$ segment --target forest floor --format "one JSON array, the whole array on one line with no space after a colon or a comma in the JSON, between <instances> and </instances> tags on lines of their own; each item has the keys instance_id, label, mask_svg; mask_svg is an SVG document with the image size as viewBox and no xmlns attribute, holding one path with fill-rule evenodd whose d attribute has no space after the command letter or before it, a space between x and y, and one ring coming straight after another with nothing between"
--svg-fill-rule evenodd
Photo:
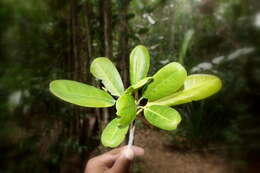
<instances>
[{"instance_id":1,"label":"forest floor","mask_svg":"<svg viewBox=\"0 0 260 173\"><path fill-rule=\"evenodd\" d=\"M193 147L186 147L176 141L174 145L172 139L167 132L154 129L144 128L138 128L135 135L135 145L144 148L145 152L144 156L140 158L135 158L132 169L132 173L259 173L260 167L260 159L255 160L246 164L246 166L244 161L242 165L237 165L235 161L227 158L223 151L213 151L206 147L202 147L198 149L190 149ZM60 172L64 173L79 172L79 168L85 165L80 165L80 160L79 155L75 155L66 160L61 168ZM101 146L100 146L89 155L92 157L96 156L109 150Z\"/></svg>"},{"instance_id":2,"label":"forest floor","mask_svg":"<svg viewBox=\"0 0 260 173\"><path fill-rule=\"evenodd\" d=\"M134 173L235 173L235 167L231 165L229 161L225 160L222 156L212 153L203 151L203 152L182 151L173 147L171 143L171 138L164 132L155 130L147 129L139 129L136 133L135 140L135 145L143 147L145 150L145 154L143 158L139 159L134 163L133 170Z\"/></svg>"},{"instance_id":3,"label":"forest floor","mask_svg":"<svg viewBox=\"0 0 260 173\"><path fill-rule=\"evenodd\" d=\"M177 145L173 145L172 138L164 131L154 129L146 128L138 128L135 135L135 145L138 146L143 147L145 151L145 155L140 158L135 158L132 169L132 173L258 173L260 168L260 160L249 165L249 169L241 168L234 164L232 160L225 157L221 151L217 152L216 151L212 152L205 147L201 147L201 149L182 149ZM76 172L80 166L78 156L74 157L76 158L71 157L60 172L64 172L62 173ZM91 157L98 155L108 150L101 146L91 153ZM178 145L183 146L181 144Z\"/></svg>"}]
</instances>

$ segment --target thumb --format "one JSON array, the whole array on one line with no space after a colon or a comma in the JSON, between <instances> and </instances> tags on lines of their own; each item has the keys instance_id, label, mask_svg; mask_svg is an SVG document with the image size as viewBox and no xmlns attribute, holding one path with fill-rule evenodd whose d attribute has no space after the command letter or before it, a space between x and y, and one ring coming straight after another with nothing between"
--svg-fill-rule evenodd
<instances>
[{"instance_id":1,"label":"thumb","mask_svg":"<svg viewBox=\"0 0 260 173\"><path fill-rule=\"evenodd\" d=\"M114 165L111 170L114 173L128 173L130 169L132 160L133 160L134 156L134 152L132 148L125 148L122 152L121 154L114 164Z\"/></svg>"}]
</instances>

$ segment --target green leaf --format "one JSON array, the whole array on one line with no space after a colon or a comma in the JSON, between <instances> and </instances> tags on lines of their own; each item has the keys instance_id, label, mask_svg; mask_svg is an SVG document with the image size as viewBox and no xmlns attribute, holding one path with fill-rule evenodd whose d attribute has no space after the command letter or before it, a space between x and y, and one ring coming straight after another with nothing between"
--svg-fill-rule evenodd
<instances>
[{"instance_id":1,"label":"green leaf","mask_svg":"<svg viewBox=\"0 0 260 173\"><path fill-rule=\"evenodd\" d=\"M124 92L124 94L133 94L134 90L132 86L128 87Z\"/></svg>"},{"instance_id":2,"label":"green leaf","mask_svg":"<svg viewBox=\"0 0 260 173\"><path fill-rule=\"evenodd\" d=\"M119 123L121 126L125 126L128 125L135 119L136 115L136 106L134 97L131 95L126 93L119 97L119 98L116 103L116 108L117 110L116 114L121 117L119 119Z\"/></svg>"},{"instance_id":3,"label":"green leaf","mask_svg":"<svg viewBox=\"0 0 260 173\"><path fill-rule=\"evenodd\" d=\"M153 77L146 77L144 78L136 83L137 84L132 85L132 88L135 90L140 88L152 81Z\"/></svg>"},{"instance_id":4,"label":"green leaf","mask_svg":"<svg viewBox=\"0 0 260 173\"><path fill-rule=\"evenodd\" d=\"M147 48L141 45L137 45L132 51L130 55L130 77L131 85L133 85L137 83L139 81L146 77L149 70L150 62L150 56L148 51Z\"/></svg>"},{"instance_id":5,"label":"green leaf","mask_svg":"<svg viewBox=\"0 0 260 173\"><path fill-rule=\"evenodd\" d=\"M92 63L90 69L91 73L98 79L102 80L102 82L105 87L112 95L120 97L119 96L124 92L124 88L122 80L119 73L116 68L114 64L107 58L103 57L99 57L101 58L96 58Z\"/></svg>"},{"instance_id":6,"label":"green leaf","mask_svg":"<svg viewBox=\"0 0 260 173\"><path fill-rule=\"evenodd\" d=\"M137 82L136 84L132 85L126 89L124 93L131 94L136 90L142 87L147 84L149 84L152 80L154 78L150 77L147 77Z\"/></svg>"},{"instance_id":7,"label":"green leaf","mask_svg":"<svg viewBox=\"0 0 260 173\"><path fill-rule=\"evenodd\" d=\"M188 76L184 84L184 88L183 90L166 97L160 99L153 102L148 103L148 105L154 105L152 104L159 105L165 105L172 106L190 102L195 101L201 100L210 96L216 93L220 90L222 86L222 82L221 81L217 76L204 74L196 74Z\"/></svg>"},{"instance_id":8,"label":"green leaf","mask_svg":"<svg viewBox=\"0 0 260 173\"><path fill-rule=\"evenodd\" d=\"M127 133L129 126L119 126L118 122L118 118L115 118L106 126L102 133L101 137L101 141L104 146L108 147L112 147L112 148L116 147L122 143Z\"/></svg>"},{"instance_id":9,"label":"green leaf","mask_svg":"<svg viewBox=\"0 0 260 173\"><path fill-rule=\"evenodd\" d=\"M158 105L151 105L153 106L148 106L144 108L144 115L148 122L157 127L164 130L172 130L176 129L181 120L181 117L179 113L174 109L168 106Z\"/></svg>"},{"instance_id":10,"label":"green leaf","mask_svg":"<svg viewBox=\"0 0 260 173\"><path fill-rule=\"evenodd\" d=\"M185 80L187 76L187 73L185 69L181 64L174 62L168 64L162 68L153 76L153 80L147 87L143 95L145 99L146 97L149 101L153 101L169 95L173 93L182 87Z\"/></svg>"},{"instance_id":11,"label":"green leaf","mask_svg":"<svg viewBox=\"0 0 260 173\"><path fill-rule=\"evenodd\" d=\"M68 80L55 80L50 83L49 88L52 94L63 100L76 105L87 107L110 107L114 105L115 101L112 96L111 96L106 92L102 90L89 85L84 84L79 82Z\"/></svg>"}]
</instances>

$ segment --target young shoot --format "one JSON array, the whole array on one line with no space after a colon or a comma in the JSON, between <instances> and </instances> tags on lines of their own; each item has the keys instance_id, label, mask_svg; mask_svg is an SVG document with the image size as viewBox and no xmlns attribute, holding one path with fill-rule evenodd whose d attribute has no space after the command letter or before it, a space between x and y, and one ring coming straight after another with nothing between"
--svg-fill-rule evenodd
<instances>
[{"instance_id":1,"label":"young shoot","mask_svg":"<svg viewBox=\"0 0 260 173\"><path fill-rule=\"evenodd\" d=\"M144 115L145 119L151 124L163 130L175 130L181 121L181 117L178 111L171 107L174 106L204 99L214 94L220 90L222 86L222 82L217 76L206 74L198 74L188 75L185 69L180 63L172 62L159 69L153 76L147 77L150 65L150 56L146 47L139 45L132 50L129 60L130 80L131 85L125 89L119 73L115 66L108 58L102 57L94 59L91 65L90 70L94 77L101 81L106 90L102 90L93 86L70 80L55 80L50 83L50 90L54 95L63 100L73 104L85 107L95 107L100 108L116 106L117 111L115 117L103 130L101 137L101 141L104 146L111 147L117 147L123 142L129 130L129 140L128 144L129 148L133 144L135 127L134 122L137 117ZM143 98L147 100L146 106L140 105ZM139 98L137 94L141 94Z\"/></svg>"}]
</instances>

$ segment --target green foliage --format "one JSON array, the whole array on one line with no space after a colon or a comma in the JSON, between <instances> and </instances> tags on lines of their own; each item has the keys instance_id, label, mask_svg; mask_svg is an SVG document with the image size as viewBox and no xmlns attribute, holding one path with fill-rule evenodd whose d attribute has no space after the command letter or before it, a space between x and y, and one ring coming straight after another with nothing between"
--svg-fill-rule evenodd
<instances>
[{"instance_id":1,"label":"green foliage","mask_svg":"<svg viewBox=\"0 0 260 173\"><path fill-rule=\"evenodd\" d=\"M148 86L145 92L144 93L144 97L151 101L157 100L161 98L169 95L173 93L179 89L183 84L186 78L187 74L186 70L184 68L181 64L174 62L168 64L162 68L156 73L153 76L153 80Z\"/></svg>"},{"instance_id":2,"label":"green foliage","mask_svg":"<svg viewBox=\"0 0 260 173\"><path fill-rule=\"evenodd\" d=\"M129 61L130 67L130 77L131 85L133 85L137 83L139 81L146 77L149 70L150 62L150 56L148 51L146 47L139 45L141 46L136 46L132 51L130 55L130 63Z\"/></svg>"},{"instance_id":3,"label":"green foliage","mask_svg":"<svg viewBox=\"0 0 260 173\"><path fill-rule=\"evenodd\" d=\"M121 79L120 75L113 63L107 58L105 58L101 57L103 58L96 58L92 63L90 69L91 73L98 79L102 80L102 82L103 84L110 93L115 96L119 96L123 93L124 89L123 83Z\"/></svg>"},{"instance_id":4,"label":"green foliage","mask_svg":"<svg viewBox=\"0 0 260 173\"><path fill-rule=\"evenodd\" d=\"M116 110L117 110L116 114L120 117L119 122L120 125L123 126L129 125L135 118L136 116L136 105L134 97L131 94L127 93L126 93L119 97L119 98L116 103Z\"/></svg>"},{"instance_id":5,"label":"green foliage","mask_svg":"<svg viewBox=\"0 0 260 173\"><path fill-rule=\"evenodd\" d=\"M88 107L109 107L114 105L115 104L115 100L106 92L102 90L89 85L84 84L79 82L67 80L55 80L50 83L50 90L54 95L67 102L81 106Z\"/></svg>"},{"instance_id":6,"label":"green foliage","mask_svg":"<svg viewBox=\"0 0 260 173\"><path fill-rule=\"evenodd\" d=\"M201 100L210 96L216 93L221 89L222 85L222 84L221 80L217 77L213 75L199 74L194 74L196 75L192 75L188 76L184 83L184 88L181 90L173 94L157 100L153 102L147 103L150 105L154 104L157 105L165 105L172 106L191 102Z\"/></svg>"},{"instance_id":7,"label":"green foliage","mask_svg":"<svg viewBox=\"0 0 260 173\"><path fill-rule=\"evenodd\" d=\"M155 126L164 130L175 130L180 122L181 120L180 114L174 109L166 105L175 105L203 99L217 92L221 87L221 83L220 79L212 75L191 75L187 77L187 73L185 69L181 64L174 62L167 64L151 77L146 77L150 66L149 62L150 58L147 49L143 46L136 46L130 54L130 73L132 85L122 94L123 91L122 82L118 72L112 62L106 58L98 58L93 61L91 65L91 72L96 78L101 79L105 89L109 91L113 95L120 96L116 102L117 115L120 116L110 122L102 132L101 141L104 146L113 147L117 147L124 139L130 125L141 111L144 111L144 115L148 122ZM66 101L77 105L89 107L108 107L114 104L113 98L106 92L91 86L76 82L65 80L58 80L51 82L50 87L51 92L58 97ZM141 99L144 97L150 102L145 106L139 106L140 101L133 97L137 90L145 86L146 88Z\"/></svg>"},{"instance_id":8,"label":"green foliage","mask_svg":"<svg viewBox=\"0 0 260 173\"><path fill-rule=\"evenodd\" d=\"M126 89L125 93L132 93L138 89L144 86L145 85L149 84L153 79L152 77L147 77L137 82L136 84L132 85Z\"/></svg>"},{"instance_id":9,"label":"green foliage","mask_svg":"<svg viewBox=\"0 0 260 173\"><path fill-rule=\"evenodd\" d=\"M129 86L131 87L135 90L140 88L147 84L153 80L153 77L148 77L144 78L133 85Z\"/></svg>"},{"instance_id":10,"label":"green foliage","mask_svg":"<svg viewBox=\"0 0 260 173\"><path fill-rule=\"evenodd\" d=\"M106 126L102 133L101 140L101 141L104 146L111 147L116 147L121 144L124 139L129 127L128 125L126 126L119 126L119 119L117 118L115 118Z\"/></svg>"},{"instance_id":11,"label":"green foliage","mask_svg":"<svg viewBox=\"0 0 260 173\"><path fill-rule=\"evenodd\" d=\"M175 130L180 122L181 121L181 117L179 113L174 109L168 106L162 105L153 105L149 106L146 106L144 109L144 115L148 122L149 122L153 125L164 130Z\"/></svg>"},{"instance_id":12,"label":"green foliage","mask_svg":"<svg viewBox=\"0 0 260 173\"><path fill-rule=\"evenodd\" d=\"M104 44L104 28L102 24L104 18L100 16L103 1L85 0L77 1L75 23L71 17L73 12L72 1L52 0L41 1L35 0L1 0L0 5L0 86L1 96L0 105L1 147L2 172L61 172L60 165L70 167L65 161L73 157L68 157L68 152L74 151L70 146L87 154L97 146L97 128L91 131L92 135L87 139L88 143L84 144L78 139L85 135L85 130L89 130L89 126L78 126L78 121L82 122L94 114L94 109L77 113L72 105L66 104L51 96L47 89L48 81L56 79L79 79L83 81L89 81L89 73L81 72L77 65L82 66L89 71L89 65L81 62L104 54L106 46ZM143 0L132 0L128 10L124 10L126 13L128 33L124 33L128 40L128 48L142 42L150 50L151 62L149 74L153 74L164 65L174 61L179 62L184 66L189 74L194 73L189 69L202 62L210 62L214 68L196 72L219 75L225 84L220 94L204 101L175 106L182 116L182 124L171 133L178 133L177 139L183 139L188 142L195 138L198 142L226 142L232 140L228 145L229 153L235 145L240 153L248 154L251 144L259 151L259 122L259 75L259 57L260 31L258 22L259 1L231 0L206 1L172 0L159 0L155 1ZM119 68L124 60L119 51L129 52L129 49L118 49L122 42L120 35L121 25L121 20L125 18L118 9L118 1L122 4L123 0L111 1L112 30L108 28L112 35L113 59ZM242 47L255 48L255 54L245 55L228 62L228 55L239 53ZM189 44L182 64L180 60L186 37L191 27L194 31L192 38L192 45ZM134 89L135 85L129 87L129 93L144 91L149 82ZM11 109L10 101L16 93L21 93L16 106ZM215 64L214 57L224 56L224 61L220 64ZM38 137L32 142L24 142L28 136ZM89 51L88 36L91 40L93 49ZM57 150L53 150L45 143L57 146ZM71 45L75 34L77 47ZM239 136L241 143L236 142L233 136ZM79 54L78 58L72 58L72 52ZM47 159L53 160L51 164L45 165ZM71 139L71 144L65 146L67 139ZM88 149L78 149L86 145ZM86 2L91 6L87 10ZM90 14L89 23L86 15ZM72 23L77 25L73 30ZM88 32L87 25L91 26ZM235 106L229 106L231 102ZM117 115L113 113L109 117ZM32 162L38 162L37 166ZM96 121L98 126L100 121ZM174 140L175 144L179 140Z\"/></svg>"}]
</instances>

